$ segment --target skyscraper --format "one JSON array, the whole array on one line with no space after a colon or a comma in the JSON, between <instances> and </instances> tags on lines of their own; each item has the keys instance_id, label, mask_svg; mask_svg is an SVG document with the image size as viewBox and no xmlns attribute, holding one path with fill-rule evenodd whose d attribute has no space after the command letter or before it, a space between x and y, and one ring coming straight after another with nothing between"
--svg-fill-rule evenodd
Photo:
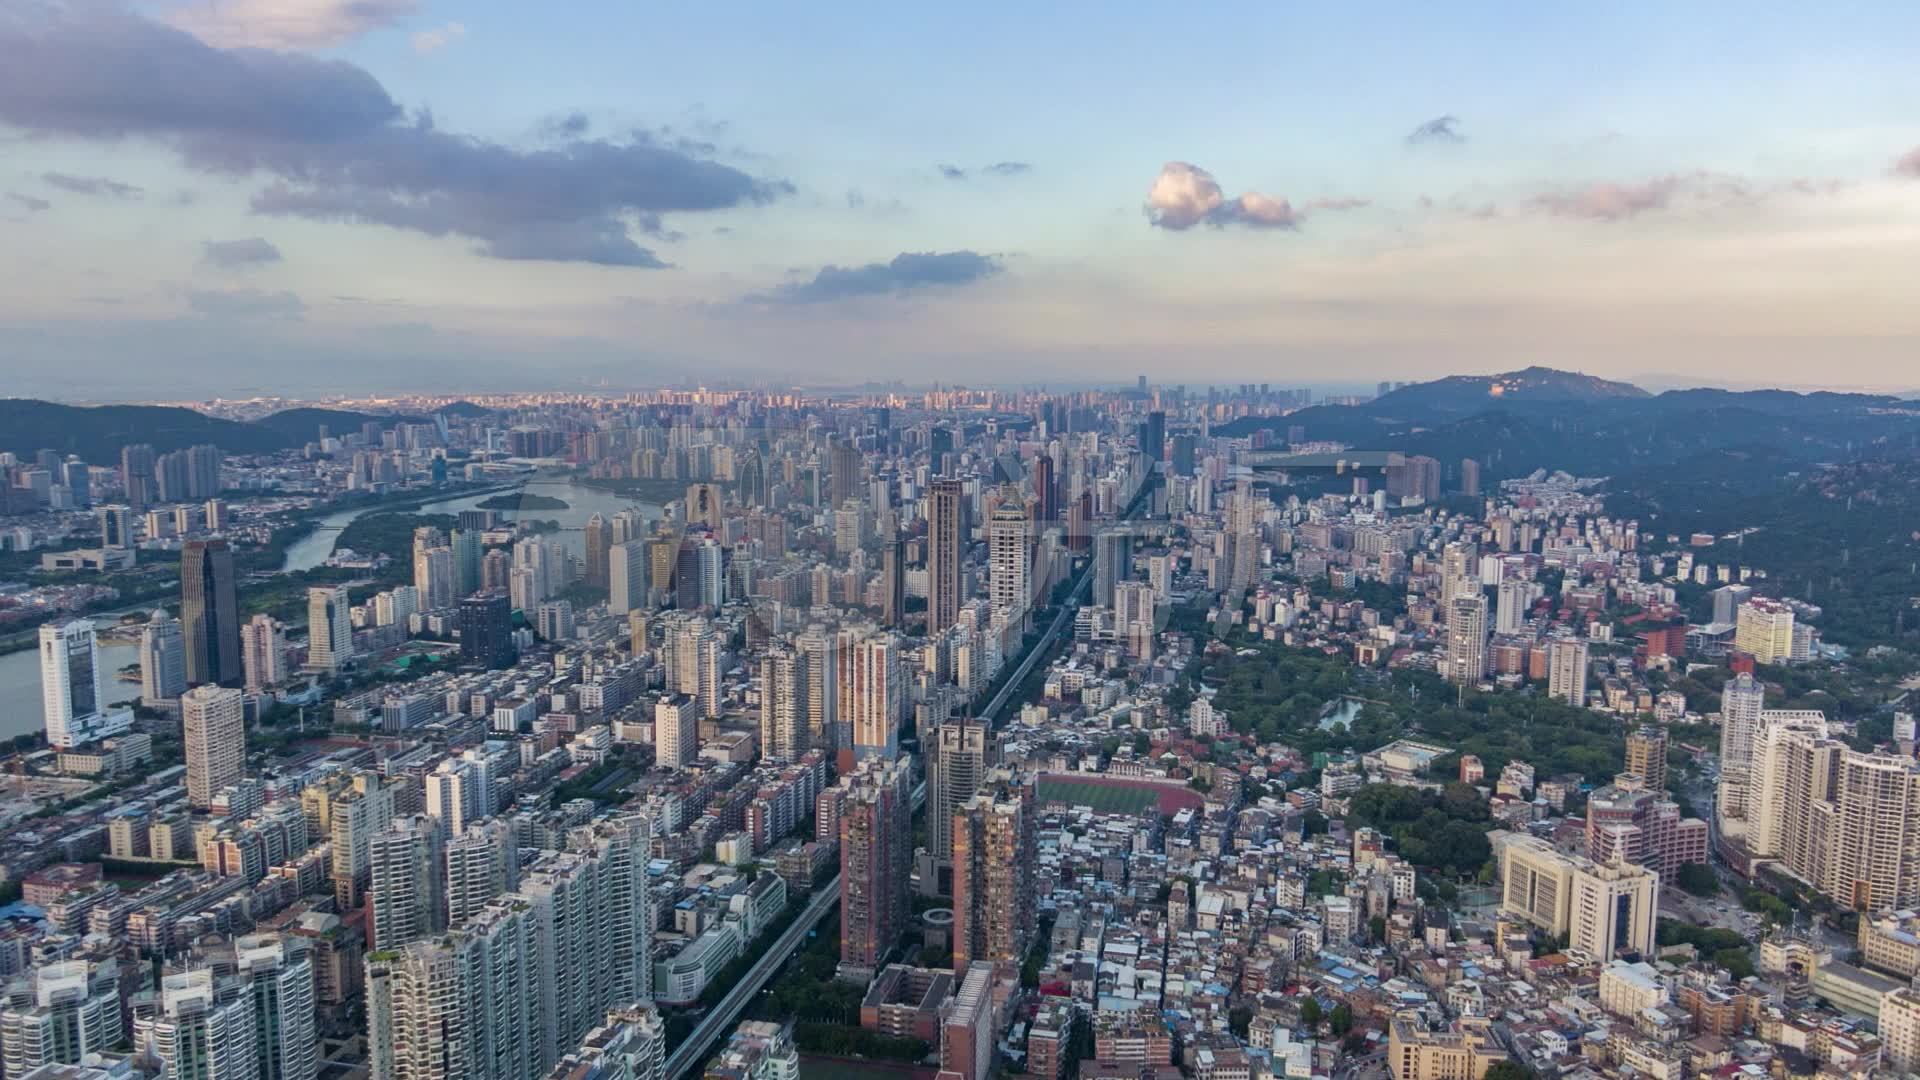
<instances>
[{"instance_id":1,"label":"skyscraper","mask_svg":"<svg viewBox=\"0 0 1920 1080\"><path fill-rule=\"evenodd\" d=\"M1487 626L1487 605L1484 595L1476 588L1471 592L1454 597L1448 609L1445 673L1448 680L1461 685L1477 685L1486 674Z\"/></svg>"},{"instance_id":2,"label":"skyscraper","mask_svg":"<svg viewBox=\"0 0 1920 1080\"><path fill-rule=\"evenodd\" d=\"M332 675L336 673L353 658L353 633L349 595L346 587L313 587L308 589L308 615L309 647L306 670Z\"/></svg>"},{"instance_id":3,"label":"skyscraper","mask_svg":"<svg viewBox=\"0 0 1920 1080\"><path fill-rule=\"evenodd\" d=\"M1740 673L1723 686L1720 752L1720 776L1717 800L1719 813L1724 823L1728 819L1743 821L1747 818L1755 755L1765 702L1765 687L1749 673Z\"/></svg>"},{"instance_id":4,"label":"skyscraper","mask_svg":"<svg viewBox=\"0 0 1920 1080\"><path fill-rule=\"evenodd\" d=\"M512 824L500 818L476 823L447 841L445 846L447 925L458 926L497 897L518 887L519 860Z\"/></svg>"},{"instance_id":5,"label":"skyscraper","mask_svg":"<svg viewBox=\"0 0 1920 1080\"><path fill-rule=\"evenodd\" d=\"M283 628L279 622L265 613L255 614L242 628L242 650L245 688L250 694L281 684L287 680L286 647Z\"/></svg>"},{"instance_id":6,"label":"skyscraper","mask_svg":"<svg viewBox=\"0 0 1920 1080\"><path fill-rule=\"evenodd\" d=\"M906 578L905 541L897 535L882 544L880 573L882 604L882 624L891 629L901 629L905 626Z\"/></svg>"},{"instance_id":7,"label":"skyscraper","mask_svg":"<svg viewBox=\"0 0 1920 1080\"><path fill-rule=\"evenodd\" d=\"M188 687L184 636L181 624L162 610L157 609L142 628L139 654L142 679L142 698L147 704L178 698Z\"/></svg>"},{"instance_id":8,"label":"skyscraper","mask_svg":"<svg viewBox=\"0 0 1920 1080\"><path fill-rule=\"evenodd\" d=\"M77 959L29 966L20 976L23 994L0 1010L0 1063L6 1077L21 1077L41 1065L76 1064L87 1054L108 1052L121 1042L123 1035L119 990L120 969L114 960L97 961Z\"/></svg>"},{"instance_id":9,"label":"skyscraper","mask_svg":"<svg viewBox=\"0 0 1920 1080\"><path fill-rule=\"evenodd\" d=\"M763 756L771 762L788 762L796 760L809 750L807 655L789 646L782 645L771 648L761 663L761 746Z\"/></svg>"},{"instance_id":10,"label":"skyscraper","mask_svg":"<svg viewBox=\"0 0 1920 1080\"><path fill-rule=\"evenodd\" d=\"M1058 522L1060 515L1059 494L1053 459L1046 452L1035 454L1031 470L1032 484L1032 515L1040 532L1052 527Z\"/></svg>"},{"instance_id":11,"label":"skyscraper","mask_svg":"<svg viewBox=\"0 0 1920 1080\"><path fill-rule=\"evenodd\" d=\"M1105 529L1095 537L1093 591L1090 601L1091 606L1112 608L1117 584L1131 576L1132 548L1132 535L1122 527Z\"/></svg>"},{"instance_id":12,"label":"skyscraper","mask_svg":"<svg viewBox=\"0 0 1920 1080\"><path fill-rule=\"evenodd\" d=\"M129 709L108 707L103 704L96 637L92 621L76 620L63 625L45 624L39 628L40 667L45 731L49 745L57 749L70 749L129 730L133 721Z\"/></svg>"},{"instance_id":13,"label":"skyscraper","mask_svg":"<svg viewBox=\"0 0 1920 1080\"><path fill-rule=\"evenodd\" d=\"M182 697L183 737L186 766L186 783L189 803L198 809L210 806L216 793L244 777L245 735L243 695L239 689L204 685L188 690Z\"/></svg>"},{"instance_id":14,"label":"skyscraper","mask_svg":"<svg viewBox=\"0 0 1920 1080\"><path fill-rule=\"evenodd\" d=\"M442 610L453 605L458 594L458 571L454 550L450 547L416 537L413 558L414 586L426 610Z\"/></svg>"},{"instance_id":15,"label":"skyscraper","mask_svg":"<svg viewBox=\"0 0 1920 1080\"><path fill-rule=\"evenodd\" d=\"M654 740L656 765L673 770L683 769L694 761L698 748L698 727L699 715L697 702L688 694L667 694L656 703L654 712L655 734Z\"/></svg>"},{"instance_id":16,"label":"skyscraper","mask_svg":"<svg viewBox=\"0 0 1920 1080\"><path fill-rule=\"evenodd\" d=\"M148 444L134 444L123 447L121 453L121 480L129 507L135 512L143 511L158 500L159 494L155 471L155 455L153 447Z\"/></svg>"},{"instance_id":17,"label":"skyscraper","mask_svg":"<svg viewBox=\"0 0 1920 1080\"><path fill-rule=\"evenodd\" d=\"M623 614L647 607L647 574L645 544L637 538L614 544L608 549L608 581L610 610L614 615Z\"/></svg>"},{"instance_id":18,"label":"skyscraper","mask_svg":"<svg viewBox=\"0 0 1920 1080\"><path fill-rule=\"evenodd\" d=\"M889 760L870 759L862 762L843 785L846 789L840 812L842 967L870 975L875 972L905 927L907 915L907 883L911 854L911 763L905 758Z\"/></svg>"},{"instance_id":19,"label":"skyscraper","mask_svg":"<svg viewBox=\"0 0 1920 1080\"><path fill-rule=\"evenodd\" d=\"M512 639L511 610L507 596L498 592L477 594L464 599L459 604L459 622L462 658L497 670L512 666L518 655Z\"/></svg>"},{"instance_id":20,"label":"skyscraper","mask_svg":"<svg viewBox=\"0 0 1920 1080\"><path fill-rule=\"evenodd\" d=\"M1031 780L1000 769L987 777L979 791L962 805L954 817L952 847L954 902L953 956L955 972L964 972L974 961L987 961L1006 971L1023 961L1035 926L1036 910L1033 881L1036 852L1036 823Z\"/></svg>"},{"instance_id":21,"label":"skyscraper","mask_svg":"<svg viewBox=\"0 0 1920 1080\"><path fill-rule=\"evenodd\" d=\"M293 949L290 940L274 933L240 935L233 944L238 995L252 1006L256 1025L255 1040L258 1080L312 1080L318 1073L320 1050L316 1010L316 983L313 965L306 948Z\"/></svg>"},{"instance_id":22,"label":"skyscraper","mask_svg":"<svg viewBox=\"0 0 1920 1080\"><path fill-rule=\"evenodd\" d=\"M1794 622L1795 617L1791 608L1780 602L1764 597L1753 597L1738 606L1734 644L1737 650L1751 655L1759 664L1779 664L1787 662L1793 658Z\"/></svg>"},{"instance_id":23,"label":"skyscraper","mask_svg":"<svg viewBox=\"0 0 1920 1080\"><path fill-rule=\"evenodd\" d=\"M453 556L454 572L454 594L457 598L469 595L482 587L482 567L484 551L479 532L471 528L455 529L450 535L450 544Z\"/></svg>"},{"instance_id":24,"label":"skyscraper","mask_svg":"<svg viewBox=\"0 0 1920 1080\"><path fill-rule=\"evenodd\" d=\"M369 851L371 882L369 901L372 910L370 950L390 950L439 932L447 927L444 868L445 862L444 838L437 819L424 814L398 819L372 838Z\"/></svg>"},{"instance_id":25,"label":"skyscraper","mask_svg":"<svg viewBox=\"0 0 1920 1080\"><path fill-rule=\"evenodd\" d=\"M928 793L928 830L930 851L936 860L947 862L952 859L955 814L975 793L991 767L998 764L997 744L988 721L953 718L941 723L928 742L931 754L927 769Z\"/></svg>"},{"instance_id":26,"label":"skyscraper","mask_svg":"<svg viewBox=\"0 0 1920 1080\"><path fill-rule=\"evenodd\" d=\"M162 978L159 1006L154 1016L136 1019L136 1027L143 1025L165 1077L254 1077L258 1075L258 1038L253 1001L238 996L223 1000L217 993L214 970L206 968L166 975Z\"/></svg>"},{"instance_id":27,"label":"skyscraper","mask_svg":"<svg viewBox=\"0 0 1920 1080\"><path fill-rule=\"evenodd\" d=\"M1586 702L1589 668L1588 645L1585 640L1572 637L1554 637L1548 644L1549 696L1575 707L1584 707Z\"/></svg>"},{"instance_id":28,"label":"skyscraper","mask_svg":"<svg viewBox=\"0 0 1920 1080\"><path fill-rule=\"evenodd\" d=\"M932 482L928 505L927 567L928 571L928 617L927 632L930 637L953 625L958 619L962 594L963 566L966 549L965 497L962 483L956 479L940 478Z\"/></svg>"},{"instance_id":29,"label":"skyscraper","mask_svg":"<svg viewBox=\"0 0 1920 1080\"><path fill-rule=\"evenodd\" d=\"M244 675L240 645L240 623L233 553L224 539L192 540L183 545L181 559L181 619L185 643L187 677L190 684L242 685Z\"/></svg>"},{"instance_id":30,"label":"skyscraper","mask_svg":"<svg viewBox=\"0 0 1920 1080\"><path fill-rule=\"evenodd\" d=\"M834 442L830 456L831 484L831 506L837 509L860 497L862 485L862 460L858 448L850 441L841 440Z\"/></svg>"},{"instance_id":31,"label":"skyscraper","mask_svg":"<svg viewBox=\"0 0 1920 1080\"><path fill-rule=\"evenodd\" d=\"M609 553L613 543L611 525L603 515L596 512L589 519L584 527L585 570L587 584L604 588L609 582Z\"/></svg>"},{"instance_id":32,"label":"skyscraper","mask_svg":"<svg viewBox=\"0 0 1920 1080\"><path fill-rule=\"evenodd\" d=\"M1664 792L1667 786L1668 770L1667 754L1668 740L1666 729L1660 725L1649 724L1640 726L1626 736L1625 772L1639 776L1648 789L1657 792Z\"/></svg>"},{"instance_id":33,"label":"skyscraper","mask_svg":"<svg viewBox=\"0 0 1920 1080\"><path fill-rule=\"evenodd\" d=\"M898 735L905 696L902 644L893 634L875 634L861 638L851 646L852 673L850 700L853 706L852 725L852 744L856 758L878 757L890 760L899 754Z\"/></svg>"},{"instance_id":34,"label":"skyscraper","mask_svg":"<svg viewBox=\"0 0 1920 1080\"><path fill-rule=\"evenodd\" d=\"M1017 489L1009 487L1001 489L1001 497L989 514L988 527L989 551L989 595L994 615L1007 623L1024 627L1030 612L1033 588L1031 577L1032 559L1032 522L1028 505Z\"/></svg>"}]
</instances>

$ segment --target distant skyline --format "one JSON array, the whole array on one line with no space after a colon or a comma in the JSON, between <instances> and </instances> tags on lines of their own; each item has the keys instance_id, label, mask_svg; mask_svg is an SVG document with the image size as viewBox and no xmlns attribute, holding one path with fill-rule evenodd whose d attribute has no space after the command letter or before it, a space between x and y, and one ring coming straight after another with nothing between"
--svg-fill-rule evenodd
<instances>
[{"instance_id":1,"label":"distant skyline","mask_svg":"<svg viewBox=\"0 0 1920 1080\"><path fill-rule=\"evenodd\" d=\"M74 400L183 399L254 394L621 389L666 383L1112 385L1144 372L1157 383L1352 386L1547 365L1663 389L1675 385L1919 390L1920 311L1910 283L1920 250L1920 73L1909 56L1920 13L1909 5L1625 4L1602 9L1391 6L1363 11L1224 4L1172 9L1135 4L1015 6L527 4L519 0L12 0L0 15L0 393Z\"/></svg>"}]
</instances>

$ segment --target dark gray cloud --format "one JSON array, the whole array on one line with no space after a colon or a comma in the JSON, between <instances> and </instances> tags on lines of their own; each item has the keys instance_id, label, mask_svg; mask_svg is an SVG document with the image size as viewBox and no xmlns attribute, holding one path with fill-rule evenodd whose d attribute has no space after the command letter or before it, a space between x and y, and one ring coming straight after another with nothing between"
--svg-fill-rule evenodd
<instances>
[{"instance_id":1,"label":"dark gray cloud","mask_svg":"<svg viewBox=\"0 0 1920 1080\"><path fill-rule=\"evenodd\" d=\"M41 173L41 180L49 186L69 193L126 200L137 199L144 195L143 188L102 177L88 177L56 172Z\"/></svg>"},{"instance_id":2,"label":"dark gray cloud","mask_svg":"<svg viewBox=\"0 0 1920 1080\"><path fill-rule=\"evenodd\" d=\"M208 241L203 244L203 261L214 267L222 269L244 269L281 262L283 257L278 247L260 236L227 241Z\"/></svg>"},{"instance_id":3,"label":"dark gray cloud","mask_svg":"<svg viewBox=\"0 0 1920 1080\"><path fill-rule=\"evenodd\" d=\"M48 200L17 192L8 192L6 196L8 200L18 204L30 212L38 213L49 210L52 205Z\"/></svg>"},{"instance_id":4,"label":"dark gray cloud","mask_svg":"<svg viewBox=\"0 0 1920 1080\"><path fill-rule=\"evenodd\" d=\"M808 304L860 297L906 294L933 288L962 286L980 281L999 273L1003 268L997 257L966 250L937 253L903 253L887 262L877 262L855 267L825 266L809 280L779 287L754 299L779 303Z\"/></svg>"},{"instance_id":5,"label":"dark gray cloud","mask_svg":"<svg viewBox=\"0 0 1920 1080\"><path fill-rule=\"evenodd\" d=\"M407 115L373 76L348 62L260 50L215 48L188 34L129 13L89 7L0 22L0 122L37 134L99 139L149 137L173 147L190 168L237 178L262 173L275 181L253 198L256 213L367 223L472 239L482 253L500 258L578 261L639 268L666 265L629 235L629 226L664 237L660 214L719 210L769 202L795 190L784 180L759 178L690 151L687 140L641 132L618 140L568 135L557 145L525 150L438 128L430 114Z\"/></svg>"},{"instance_id":6,"label":"dark gray cloud","mask_svg":"<svg viewBox=\"0 0 1920 1080\"><path fill-rule=\"evenodd\" d=\"M272 292L256 290L193 290L188 295L189 305L196 313L219 318L242 319L299 319L306 307L297 295L287 291Z\"/></svg>"},{"instance_id":7,"label":"dark gray cloud","mask_svg":"<svg viewBox=\"0 0 1920 1080\"><path fill-rule=\"evenodd\" d=\"M1441 143L1456 144L1466 142L1468 137L1458 130L1460 120L1455 116L1448 114L1433 118L1417 126L1405 138L1406 144Z\"/></svg>"}]
</instances>

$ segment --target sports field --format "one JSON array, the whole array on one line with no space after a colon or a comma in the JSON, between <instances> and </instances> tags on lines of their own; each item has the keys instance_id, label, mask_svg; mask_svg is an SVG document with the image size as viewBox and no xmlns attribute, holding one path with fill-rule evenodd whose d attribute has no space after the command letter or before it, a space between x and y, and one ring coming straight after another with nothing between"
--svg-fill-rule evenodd
<instances>
[{"instance_id":1,"label":"sports field","mask_svg":"<svg viewBox=\"0 0 1920 1080\"><path fill-rule=\"evenodd\" d=\"M1038 781L1037 793L1042 803L1058 802L1073 806L1086 806L1103 813L1137 813L1156 806L1162 813L1171 813L1183 806L1200 806L1203 801L1197 793L1185 789L1143 782L1070 777L1045 773Z\"/></svg>"}]
</instances>

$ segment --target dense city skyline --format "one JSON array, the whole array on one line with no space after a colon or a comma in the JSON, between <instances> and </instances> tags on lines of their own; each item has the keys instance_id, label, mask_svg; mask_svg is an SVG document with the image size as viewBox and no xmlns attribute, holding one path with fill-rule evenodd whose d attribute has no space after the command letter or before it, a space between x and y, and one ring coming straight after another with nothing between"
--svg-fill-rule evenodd
<instances>
[{"instance_id":1,"label":"dense city skyline","mask_svg":"<svg viewBox=\"0 0 1920 1080\"><path fill-rule=\"evenodd\" d=\"M9 294L0 310L18 391L67 398L424 389L454 374L476 389L625 388L691 379L822 385L963 370L979 383L1096 382L1105 370L1181 371L1189 382L1299 381L1332 368L1390 380L1548 364L1648 382L1914 389L1903 363L1920 328L1902 287L1920 196L1920 138L1909 113L1920 79L1903 54L1913 15L1896 4L1824 12L1632 5L1607 10L1294 12L1223 6L1182 34L1146 9L877 13L860 5L647 11L602 3L536 16L513 4L416 0L34 0L0 15L0 126L20 166L0 184Z\"/></svg>"}]
</instances>

